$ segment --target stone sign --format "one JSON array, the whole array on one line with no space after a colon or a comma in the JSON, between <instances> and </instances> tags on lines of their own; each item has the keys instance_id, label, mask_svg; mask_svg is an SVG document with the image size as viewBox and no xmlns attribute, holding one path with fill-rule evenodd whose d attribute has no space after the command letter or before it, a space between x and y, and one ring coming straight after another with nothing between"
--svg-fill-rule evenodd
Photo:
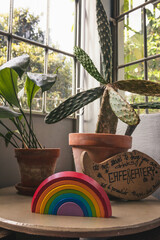
<instances>
[{"instance_id":1,"label":"stone sign","mask_svg":"<svg viewBox=\"0 0 160 240\"><path fill-rule=\"evenodd\" d=\"M82 165L83 173L91 177L97 181L105 190L108 194L122 199L129 200L137 200L142 199L152 194L160 185L160 166L157 162L147 155L136 150L130 152L124 152L116 155L100 163L96 163L91 160L88 155L87 152L83 152L81 156L81 161Z\"/></svg>"}]
</instances>

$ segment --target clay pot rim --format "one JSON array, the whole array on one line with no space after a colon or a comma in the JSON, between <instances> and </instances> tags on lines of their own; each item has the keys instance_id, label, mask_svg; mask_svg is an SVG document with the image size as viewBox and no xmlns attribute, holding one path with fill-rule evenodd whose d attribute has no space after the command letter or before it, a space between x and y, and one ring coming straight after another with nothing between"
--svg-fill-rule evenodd
<instances>
[{"instance_id":1,"label":"clay pot rim","mask_svg":"<svg viewBox=\"0 0 160 240\"><path fill-rule=\"evenodd\" d=\"M70 133L69 136L69 145L72 146L87 146L85 145L92 147L90 146L97 147L115 147L127 149L131 148L132 144L132 136L114 134L102 133Z\"/></svg>"},{"instance_id":2,"label":"clay pot rim","mask_svg":"<svg viewBox=\"0 0 160 240\"><path fill-rule=\"evenodd\" d=\"M58 150L59 152L60 148L15 148L15 151L19 150L22 151L47 151L45 150L49 151Z\"/></svg>"},{"instance_id":3,"label":"clay pot rim","mask_svg":"<svg viewBox=\"0 0 160 240\"><path fill-rule=\"evenodd\" d=\"M38 154L44 153L44 154L46 153L51 154L56 157L59 157L60 153L60 148L41 148L43 149L39 148L27 148L29 149L21 148L15 148L14 151L15 149L15 153L16 157L18 155L25 154L25 155L29 153L30 152L34 153L32 154L36 154L40 153Z\"/></svg>"}]
</instances>

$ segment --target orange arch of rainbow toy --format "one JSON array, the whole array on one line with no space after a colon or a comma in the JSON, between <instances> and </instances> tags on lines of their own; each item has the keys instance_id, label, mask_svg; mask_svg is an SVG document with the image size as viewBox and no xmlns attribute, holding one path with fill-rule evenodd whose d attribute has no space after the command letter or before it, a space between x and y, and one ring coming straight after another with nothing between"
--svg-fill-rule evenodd
<instances>
[{"instance_id":1,"label":"orange arch of rainbow toy","mask_svg":"<svg viewBox=\"0 0 160 240\"><path fill-rule=\"evenodd\" d=\"M102 187L94 180L88 176L84 174L70 171L64 171L66 172L61 172L54 174L46 179L40 184L35 193L33 197L32 202L31 208L32 212L46 214L66 215L98 217L109 217L112 215L111 206L110 202L106 193Z\"/></svg>"}]
</instances>

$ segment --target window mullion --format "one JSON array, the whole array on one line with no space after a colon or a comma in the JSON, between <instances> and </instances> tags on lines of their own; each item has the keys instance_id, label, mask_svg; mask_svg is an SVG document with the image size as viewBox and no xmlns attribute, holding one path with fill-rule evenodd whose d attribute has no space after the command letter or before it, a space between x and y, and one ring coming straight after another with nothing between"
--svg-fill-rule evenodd
<instances>
[{"instance_id":1,"label":"window mullion","mask_svg":"<svg viewBox=\"0 0 160 240\"><path fill-rule=\"evenodd\" d=\"M8 30L9 34L12 34L12 30L13 16L14 0L10 0L10 7L9 11L8 26ZM12 40L11 35L8 35L7 50L7 60L8 62L11 58L11 54Z\"/></svg>"},{"instance_id":2,"label":"window mullion","mask_svg":"<svg viewBox=\"0 0 160 240\"><path fill-rule=\"evenodd\" d=\"M46 30L45 41L45 45L48 46L49 32L49 17L50 11L49 12L50 5L49 7L50 1L51 0L47 0L46 16ZM47 74L48 72L48 51L49 51L47 47L45 49L44 64L44 73ZM42 112L45 113L46 111L47 98L47 94L48 93L44 92L42 98Z\"/></svg>"},{"instance_id":3,"label":"window mullion","mask_svg":"<svg viewBox=\"0 0 160 240\"><path fill-rule=\"evenodd\" d=\"M146 10L144 6L143 9L143 29L144 33L143 31L144 41L144 57L146 58L148 57L147 50L147 32L146 17ZM147 80L148 80L148 69L147 60L145 60L144 63L144 79ZM147 102L148 102L148 98L146 95L145 100ZM144 110L146 111L146 114L148 114L148 109Z\"/></svg>"}]
</instances>

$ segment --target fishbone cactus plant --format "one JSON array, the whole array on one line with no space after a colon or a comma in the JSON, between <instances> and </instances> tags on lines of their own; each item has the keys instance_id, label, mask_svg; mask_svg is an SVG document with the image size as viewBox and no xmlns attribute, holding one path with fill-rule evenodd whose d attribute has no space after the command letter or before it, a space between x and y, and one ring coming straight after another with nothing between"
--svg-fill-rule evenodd
<instances>
[{"instance_id":1,"label":"fishbone cactus plant","mask_svg":"<svg viewBox=\"0 0 160 240\"><path fill-rule=\"evenodd\" d=\"M98 71L93 62L90 58L85 52L85 51L78 47L74 47L74 52L77 59L88 73L93 77L99 82L101 83L101 86L96 88L81 92L72 97L71 97L61 104L47 115L45 119L45 123L51 124L59 121L63 119L86 105L98 98L102 96L101 106L96 129L96 133L110 133L115 134L117 125L118 118L130 126L125 134L130 135L139 122L139 117L132 106L125 100L122 97L118 92L118 89L126 91L133 93L140 94L147 96L160 96L160 84L144 80L123 80L112 83L112 41L110 25L105 11L103 6L100 0L96 0L96 7L97 25L99 37L99 41L101 49L102 59L102 74Z\"/></svg>"}]
</instances>

